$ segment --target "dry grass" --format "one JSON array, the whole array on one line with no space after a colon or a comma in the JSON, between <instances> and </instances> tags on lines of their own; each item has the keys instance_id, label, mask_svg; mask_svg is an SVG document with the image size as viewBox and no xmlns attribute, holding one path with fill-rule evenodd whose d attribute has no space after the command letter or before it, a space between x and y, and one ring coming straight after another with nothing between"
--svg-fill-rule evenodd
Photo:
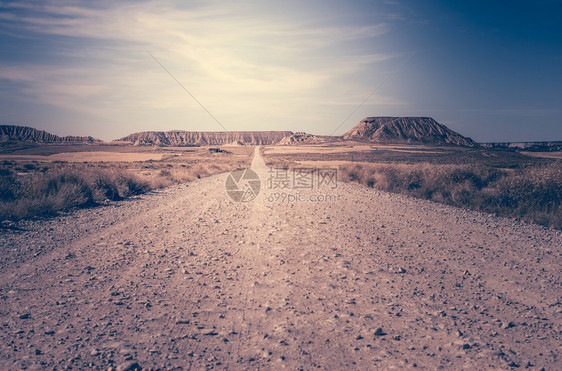
<instances>
[{"instance_id":1,"label":"dry grass","mask_svg":"<svg viewBox=\"0 0 562 371\"><path fill-rule=\"evenodd\" d=\"M542 158L558 159L562 160L562 152L535 152L521 151L520 153L528 156Z\"/></svg>"},{"instance_id":2,"label":"dry grass","mask_svg":"<svg viewBox=\"0 0 562 371\"><path fill-rule=\"evenodd\" d=\"M74 169L58 169L41 173L34 173L24 177L15 175L5 170L0 182L0 219L15 220L40 216L51 216L61 211L79 207L89 207L108 200L118 200L143 193L151 189L150 184L145 180L129 172L120 172L99 169L95 171L81 172Z\"/></svg>"},{"instance_id":3,"label":"dry grass","mask_svg":"<svg viewBox=\"0 0 562 371\"><path fill-rule=\"evenodd\" d=\"M510 217L519 218L552 227L562 229L562 160L534 158L511 151L493 151L479 148L471 149L449 147L421 148L417 146L368 151L340 143L339 148L347 148L349 152L329 152L309 146L300 148L301 153L291 153L291 148L278 150L268 147L261 151L268 166L284 168L300 166L309 167L339 167L339 178L389 192L405 194L446 204Z\"/></svg>"},{"instance_id":4,"label":"dry grass","mask_svg":"<svg viewBox=\"0 0 562 371\"><path fill-rule=\"evenodd\" d=\"M93 152L70 152L56 153L49 156L35 155L26 155L0 154L0 161L4 160L19 161L33 161L50 162L55 161L78 162L88 161L89 162L132 162L137 161L160 160L166 155L163 153L131 152L130 153L102 151L97 151Z\"/></svg>"},{"instance_id":5,"label":"dry grass","mask_svg":"<svg viewBox=\"0 0 562 371\"><path fill-rule=\"evenodd\" d=\"M59 211L66 211L77 208L91 207L113 201L121 200L153 190L191 181L208 176L248 166L251 158L252 148L241 148L226 152L215 153L205 148L195 148L188 151L175 152L169 155L160 156L161 160L106 162L75 161L71 162L59 161L44 162L34 161L0 161L0 220L16 220L56 215ZM72 154L74 159L79 159L80 151ZM84 159L92 160L88 152Z\"/></svg>"},{"instance_id":6,"label":"dry grass","mask_svg":"<svg viewBox=\"0 0 562 371\"><path fill-rule=\"evenodd\" d=\"M232 164L222 163L212 163L208 164L202 163L198 163L193 165L187 165L180 167L165 168L154 174L146 173L153 184L158 184L155 188L162 188L173 184L184 183L212 175L230 171L240 166L233 167Z\"/></svg>"},{"instance_id":7,"label":"dry grass","mask_svg":"<svg viewBox=\"0 0 562 371\"><path fill-rule=\"evenodd\" d=\"M512 170L503 170L481 165L465 165L405 164L388 165L364 164L351 164L339 167L342 180L355 182L384 191L405 194L442 203L505 216L520 218L547 226L562 229L562 162L553 162L548 164L531 165Z\"/></svg>"}]
</instances>

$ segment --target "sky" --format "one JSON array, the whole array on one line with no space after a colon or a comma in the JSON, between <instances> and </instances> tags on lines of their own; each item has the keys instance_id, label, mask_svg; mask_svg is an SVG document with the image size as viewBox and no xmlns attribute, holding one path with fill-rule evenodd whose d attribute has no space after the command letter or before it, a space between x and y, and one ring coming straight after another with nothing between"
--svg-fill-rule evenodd
<instances>
[{"instance_id":1,"label":"sky","mask_svg":"<svg viewBox=\"0 0 562 371\"><path fill-rule=\"evenodd\" d=\"M88 135L110 141L138 131L190 130L195 131L280 130L302 131L319 135L341 135L367 116L429 116L452 129L479 142L562 140L562 21L562 0L510 1L371 0L199 1L110 0L88 1L0 1L0 124L26 125L60 135Z\"/></svg>"}]
</instances>

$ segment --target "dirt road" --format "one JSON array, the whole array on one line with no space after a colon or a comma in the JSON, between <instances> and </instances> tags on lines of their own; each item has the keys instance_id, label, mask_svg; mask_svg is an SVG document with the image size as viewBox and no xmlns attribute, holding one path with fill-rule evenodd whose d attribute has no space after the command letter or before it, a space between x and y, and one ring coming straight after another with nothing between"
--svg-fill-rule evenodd
<instances>
[{"instance_id":1,"label":"dirt road","mask_svg":"<svg viewBox=\"0 0 562 371\"><path fill-rule=\"evenodd\" d=\"M265 181L270 176L256 149L252 167L263 181L260 195L252 202L236 203L225 194L225 173L114 205L79 211L47 221L22 223L21 230L0 230L0 369L133 369L136 363L144 369L302 369L465 368L475 369L523 367L561 369L561 232L347 184L337 183L337 188L301 190L299 202L276 202ZM318 194L330 194L329 200L318 203Z\"/></svg>"}]
</instances>

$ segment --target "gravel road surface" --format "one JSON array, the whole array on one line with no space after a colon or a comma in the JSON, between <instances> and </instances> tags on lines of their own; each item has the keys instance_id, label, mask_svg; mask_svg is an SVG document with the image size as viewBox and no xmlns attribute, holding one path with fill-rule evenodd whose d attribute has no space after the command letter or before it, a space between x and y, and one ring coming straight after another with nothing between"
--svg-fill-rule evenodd
<instances>
[{"instance_id":1,"label":"gravel road surface","mask_svg":"<svg viewBox=\"0 0 562 371\"><path fill-rule=\"evenodd\" d=\"M0 370L37 369L155 369L385 369L394 368L493 369L528 368L562 369L561 231L381 192L351 184L308 190L283 189L290 201L266 185L270 175L256 148L252 167L262 180L261 193L251 203L232 202L225 190L226 173L102 207L81 210L48 220L21 223L17 229L0 229Z\"/></svg>"}]
</instances>

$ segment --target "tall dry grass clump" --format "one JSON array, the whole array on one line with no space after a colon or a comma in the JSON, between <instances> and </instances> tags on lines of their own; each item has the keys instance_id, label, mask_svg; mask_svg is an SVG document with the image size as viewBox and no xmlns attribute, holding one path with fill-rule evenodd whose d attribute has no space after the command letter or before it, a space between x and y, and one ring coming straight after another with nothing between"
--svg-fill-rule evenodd
<instances>
[{"instance_id":1,"label":"tall dry grass clump","mask_svg":"<svg viewBox=\"0 0 562 371\"><path fill-rule=\"evenodd\" d=\"M3 169L0 178L0 220L16 220L33 217L54 215L58 212L80 207L89 207L110 200L119 200L148 191L151 187L147 181L129 172L103 169L88 169L88 171L68 168L58 168L42 173L33 173L23 176L17 176L9 170Z\"/></svg>"},{"instance_id":2,"label":"tall dry grass clump","mask_svg":"<svg viewBox=\"0 0 562 371\"><path fill-rule=\"evenodd\" d=\"M517 217L555 228L562 228L562 162L558 161L547 164L531 165L517 169L499 169L482 165L442 165L428 164L353 164L339 167L342 180L355 182L384 191L405 194L446 204L512 217Z\"/></svg>"},{"instance_id":3,"label":"tall dry grass clump","mask_svg":"<svg viewBox=\"0 0 562 371\"><path fill-rule=\"evenodd\" d=\"M150 181L154 186L154 188L162 188L174 184L179 184L189 182L209 176L225 172L230 171L237 167L229 163L194 163L196 164L185 165L180 167L166 168L157 172L156 176L153 176Z\"/></svg>"},{"instance_id":4,"label":"tall dry grass clump","mask_svg":"<svg viewBox=\"0 0 562 371\"><path fill-rule=\"evenodd\" d=\"M496 203L491 205L497 207L499 211L504 209L511 210L513 214L533 220L541 224L550 226L562 229L562 161L543 166L537 166L526 168L509 176L504 177L498 181L496 187L497 193L493 199Z\"/></svg>"}]
</instances>

